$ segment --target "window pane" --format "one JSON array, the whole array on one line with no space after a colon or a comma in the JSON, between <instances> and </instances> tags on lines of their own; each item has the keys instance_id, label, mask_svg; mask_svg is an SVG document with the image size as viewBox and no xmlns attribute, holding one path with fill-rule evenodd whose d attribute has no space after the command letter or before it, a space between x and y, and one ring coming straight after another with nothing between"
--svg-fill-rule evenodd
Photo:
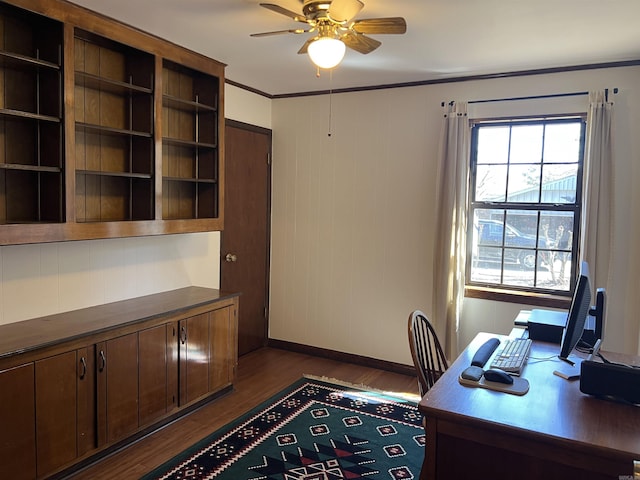
<instances>
[{"instance_id":1,"label":"window pane","mask_svg":"<svg viewBox=\"0 0 640 480\"><path fill-rule=\"evenodd\" d=\"M511 140L510 163L540 163L542 160L542 139L543 125L523 125L512 127Z\"/></svg>"},{"instance_id":2,"label":"window pane","mask_svg":"<svg viewBox=\"0 0 640 480\"><path fill-rule=\"evenodd\" d=\"M506 165L481 165L477 166L476 179L475 198L480 201L504 201L505 195L508 169Z\"/></svg>"},{"instance_id":3,"label":"window pane","mask_svg":"<svg viewBox=\"0 0 640 480\"><path fill-rule=\"evenodd\" d=\"M568 291L570 289L571 262L573 247L573 234L574 216L573 212L547 212L541 216L541 234L545 237L549 250L546 254L549 260L547 262L549 269L550 280L555 288Z\"/></svg>"},{"instance_id":4,"label":"window pane","mask_svg":"<svg viewBox=\"0 0 640 480\"><path fill-rule=\"evenodd\" d=\"M480 129L478 133L478 142L477 149L478 153L477 160L477 164L492 163L501 163L506 164L508 160L509 146L509 133L510 129L507 125L500 127L489 127Z\"/></svg>"},{"instance_id":5,"label":"window pane","mask_svg":"<svg viewBox=\"0 0 640 480\"><path fill-rule=\"evenodd\" d=\"M577 163L568 165L544 165L543 170L543 189L541 202L546 203L575 203L576 199L576 194L578 167Z\"/></svg>"},{"instance_id":6,"label":"window pane","mask_svg":"<svg viewBox=\"0 0 640 480\"><path fill-rule=\"evenodd\" d=\"M544 163L557 162L572 162L577 163L579 159L581 135L581 124L577 122L575 123L568 123L547 125L545 130L544 149Z\"/></svg>"},{"instance_id":7,"label":"window pane","mask_svg":"<svg viewBox=\"0 0 640 480\"><path fill-rule=\"evenodd\" d=\"M540 198L540 173L541 169L540 165L514 165L509 168L509 185L507 201L512 202L517 202L538 203Z\"/></svg>"}]
</instances>

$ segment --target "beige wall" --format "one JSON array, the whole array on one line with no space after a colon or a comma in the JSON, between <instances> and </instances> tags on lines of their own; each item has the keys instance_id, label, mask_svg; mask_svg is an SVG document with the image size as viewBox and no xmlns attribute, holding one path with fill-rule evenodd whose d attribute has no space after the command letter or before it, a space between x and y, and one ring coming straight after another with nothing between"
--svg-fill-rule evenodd
<instances>
[{"instance_id":1,"label":"beige wall","mask_svg":"<svg viewBox=\"0 0 640 480\"><path fill-rule=\"evenodd\" d=\"M634 246L640 243L640 201L632 185L640 183L640 137L637 133L640 122L640 67L624 68L445 84L376 91L274 100L272 118L274 135L270 334L273 338L402 363L410 363L405 322L411 310L418 308L431 315L431 283L436 159L443 111L441 101L487 99L551 94L617 87L614 143L618 164L615 174L616 196L613 265L613 282L608 293L609 304L605 348L635 353L638 349L640 299L636 272L640 267L640 252ZM464 347L479 330L507 333L521 305L475 300L465 301L458 345ZM496 108L512 114L551 108L546 100L542 107L539 102L521 102L470 108L477 116ZM332 136L328 136L329 104L331 100ZM581 99L586 109L586 96Z\"/></svg>"},{"instance_id":2,"label":"beige wall","mask_svg":"<svg viewBox=\"0 0 640 480\"><path fill-rule=\"evenodd\" d=\"M219 233L201 233L199 234L84 241L0 247L0 270L2 274L0 285L0 324L96 305L192 285L199 285L216 288L219 282Z\"/></svg>"}]
</instances>

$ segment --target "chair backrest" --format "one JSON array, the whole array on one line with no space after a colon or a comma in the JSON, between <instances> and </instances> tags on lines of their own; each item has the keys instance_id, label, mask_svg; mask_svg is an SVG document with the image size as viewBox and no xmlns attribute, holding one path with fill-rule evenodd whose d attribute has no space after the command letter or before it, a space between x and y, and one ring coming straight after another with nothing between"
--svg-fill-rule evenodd
<instances>
[{"instance_id":1,"label":"chair backrest","mask_svg":"<svg viewBox=\"0 0 640 480\"><path fill-rule=\"evenodd\" d=\"M417 371L418 383L420 390L420 394L423 395L429 390L440 377L448 367L448 363L436 333L433 327L424 313L419 310L415 310L410 315L408 321L408 328L409 342L414 365Z\"/></svg>"}]
</instances>

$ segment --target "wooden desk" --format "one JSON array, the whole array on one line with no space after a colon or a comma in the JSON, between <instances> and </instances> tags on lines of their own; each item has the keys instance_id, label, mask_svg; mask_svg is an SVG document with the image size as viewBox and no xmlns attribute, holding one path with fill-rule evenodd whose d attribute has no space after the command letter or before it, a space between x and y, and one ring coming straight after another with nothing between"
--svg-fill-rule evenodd
<instances>
[{"instance_id":1,"label":"wooden desk","mask_svg":"<svg viewBox=\"0 0 640 480\"><path fill-rule=\"evenodd\" d=\"M504 479L569 480L591 479L614 480L633 478L633 460L640 460L640 407L607 401L582 394L579 390L579 381L567 381L551 373L567 365L557 359L558 345L534 342L529 359L522 376L530 382L530 390L525 396L518 396L477 388L464 387L458 383L458 376L470 363L474 353L492 334L480 333L419 403L419 409L426 416L427 436L425 458L420 476L421 480ZM638 364L638 357L617 358L612 354L606 354L608 359Z\"/></svg>"}]
</instances>

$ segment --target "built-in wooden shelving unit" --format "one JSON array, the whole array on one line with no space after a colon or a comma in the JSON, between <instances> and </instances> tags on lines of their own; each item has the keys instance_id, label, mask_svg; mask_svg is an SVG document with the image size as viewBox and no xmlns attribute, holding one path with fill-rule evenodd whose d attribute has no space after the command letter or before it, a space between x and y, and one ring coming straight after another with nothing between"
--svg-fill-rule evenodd
<instances>
[{"instance_id":1,"label":"built-in wooden shelving unit","mask_svg":"<svg viewBox=\"0 0 640 480\"><path fill-rule=\"evenodd\" d=\"M211 93L218 91L218 79L180 66L165 60L163 70L163 209L164 218L214 218L219 214L217 200L219 191L218 176L218 96Z\"/></svg>"},{"instance_id":2,"label":"built-in wooden shelving unit","mask_svg":"<svg viewBox=\"0 0 640 480\"><path fill-rule=\"evenodd\" d=\"M223 226L223 103L224 65L205 57L61 0L13 0L0 4L0 245L221 230Z\"/></svg>"},{"instance_id":3,"label":"built-in wooden shelving unit","mask_svg":"<svg viewBox=\"0 0 640 480\"><path fill-rule=\"evenodd\" d=\"M0 224L56 223L64 221L63 206L63 186L62 69L62 23L44 18L4 5L0 6Z\"/></svg>"}]
</instances>

